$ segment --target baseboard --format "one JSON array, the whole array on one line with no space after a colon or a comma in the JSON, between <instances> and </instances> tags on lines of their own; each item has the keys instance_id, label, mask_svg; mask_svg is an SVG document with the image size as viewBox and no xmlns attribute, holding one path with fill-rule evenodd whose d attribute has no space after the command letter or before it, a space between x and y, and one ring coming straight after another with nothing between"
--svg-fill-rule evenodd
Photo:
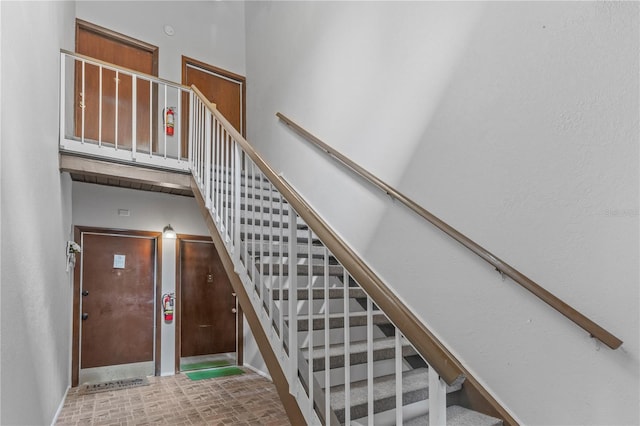
<instances>
[{"instance_id":1,"label":"baseboard","mask_svg":"<svg viewBox=\"0 0 640 426\"><path fill-rule=\"evenodd\" d=\"M71 388L69 385L66 389L62 399L54 416L52 421L51 426L55 425L60 414L64 406L65 401L69 391Z\"/></svg>"},{"instance_id":2,"label":"baseboard","mask_svg":"<svg viewBox=\"0 0 640 426\"><path fill-rule=\"evenodd\" d=\"M246 363L245 362L242 366L247 368L251 370L257 374L269 380L269 381L273 381L270 375L267 373L263 371L256 368L250 364Z\"/></svg>"}]
</instances>

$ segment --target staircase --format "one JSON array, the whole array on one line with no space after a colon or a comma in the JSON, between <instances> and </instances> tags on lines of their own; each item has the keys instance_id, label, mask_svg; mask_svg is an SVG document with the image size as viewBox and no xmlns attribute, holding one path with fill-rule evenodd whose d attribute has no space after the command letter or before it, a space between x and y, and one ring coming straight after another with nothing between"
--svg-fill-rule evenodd
<instances>
[{"instance_id":1,"label":"staircase","mask_svg":"<svg viewBox=\"0 0 640 426\"><path fill-rule=\"evenodd\" d=\"M295 347L301 365L298 375L310 405L315 409L311 418L323 424L382 425L425 425L429 425L429 365L369 297L269 181L254 168L241 172L239 252L239 263L248 266L247 281L254 300L261 309L262 319L271 326L268 332L273 340L280 341L291 359L291 348ZM447 425L502 426L502 420L455 404L464 385L464 377L452 384L444 386ZM232 191L225 185L215 180L213 198L222 199L221 210L231 206ZM213 173L216 179L228 177L229 172ZM296 329L296 336L288 336L292 329ZM297 341L297 346L289 345L290 341Z\"/></svg>"},{"instance_id":2,"label":"staircase","mask_svg":"<svg viewBox=\"0 0 640 426\"><path fill-rule=\"evenodd\" d=\"M291 421L295 424L352 425L513 425L518 424L446 348L282 177L278 176L248 143L195 87L188 88L68 52L61 51L61 92L60 151L123 163L114 165L114 171L141 165L156 173L166 170L191 174L191 189L204 215L217 249ZM167 139L146 151L140 151L135 131L127 143L85 137L85 120L101 121L102 117L89 117L93 112L80 108L82 113L72 118L76 105L65 106L76 87L70 81L83 82L86 67L112 70L135 81L151 81L163 97L161 104L180 104L188 97L189 122L177 140L189 140L187 159L179 143L173 147ZM136 115L134 107L130 125L135 129ZM136 99L134 83L131 99Z\"/></svg>"}]
</instances>

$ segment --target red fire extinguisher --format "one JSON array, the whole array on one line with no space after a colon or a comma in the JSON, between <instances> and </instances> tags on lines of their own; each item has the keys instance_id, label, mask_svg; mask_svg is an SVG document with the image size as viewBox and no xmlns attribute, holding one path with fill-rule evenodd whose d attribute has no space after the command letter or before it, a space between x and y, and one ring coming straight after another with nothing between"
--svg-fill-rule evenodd
<instances>
[{"instance_id":1,"label":"red fire extinguisher","mask_svg":"<svg viewBox=\"0 0 640 426\"><path fill-rule=\"evenodd\" d=\"M162 298L162 305L164 317L165 321L173 321L174 305L174 293L165 293Z\"/></svg>"},{"instance_id":2,"label":"red fire extinguisher","mask_svg":"<svg viewBox=\"0 0 640 426\"><path fill-rule=\"evenodd\" d=\"M175 110L175 108L173 107L167 107L165 113L165 127L166 135L171 136L175 135L174 134Z\"/></svg>"}]
</instances>

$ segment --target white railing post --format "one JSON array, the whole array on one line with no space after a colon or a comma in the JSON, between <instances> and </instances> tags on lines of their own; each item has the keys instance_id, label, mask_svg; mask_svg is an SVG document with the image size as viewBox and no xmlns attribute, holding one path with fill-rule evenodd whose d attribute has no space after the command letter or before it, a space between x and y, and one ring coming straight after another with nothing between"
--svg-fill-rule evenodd
<instances>
[{"instance_id":1,"label":"white railing post","mask_svg":"<svg viewBox=\"0 0 640 426\"><path fill-rule=\"evenodd\" d=\"M238 144L234 142L234 160L235 168L234 173L235 177L234 188L233 188L235 197L234 200L234 208L233 225L234 233L233 237L234 259L237 266L241 266L241 253L242 249L241 238L241 204L242 184L241 180L242 160L241 150Z\"/></svg>"},{"instance_id":2,"label":"white railing post","mask_svg":"<svg viewBox=\"0 0 640 426\"><path fill-rule=\"evenodd\" d=\"M206 110L205 119L205 126L204 149L205 153L204 164L204 175L205 183L204 181L205 191L205 204L208 209L211 209L211 163L212 125L213 114L208 110Z\"/></svg>"},{"instance_id":3,"label":"white railing post","mask_svg":"<svg viewBox=\"0 0 640 426\"><path fill-rule=\"evenodd\" d=\"M115 75L115 124L114 129L115 149L118 150L118 132L119 128L118 124L119 112L119 72L120 71L116 70ZM84 116L83 119L84 122ZM84 129L84 123L83 126Z\"/></svg>"},{"instance_id":4,"label":"white railing post","mask_svg":"<svg viewBox=\"0 0 640 426\"><path fill-rule=\"evenodd\" d=\"M325 362L325 411L324 416L326 424L329 424L331 417L330 394L331 396L330 363L330 310L329 287L329 252L325 245L324 250L324 312L324 340ZM310 362L314 361L310 356Z\"/></svg>"},{"instance_id":5,"label":"white railing post","mask_svg":"<svg viewBox=\"0 0 640 426\"><path fill-rule=\"evenodd\" d=\"M187 159L192 171L194 169L193 164L193 147L194 143L193 139L194 135L195 117L196 114L195 109L195 104L194 100L195 98L194 94L191 90L189 93L189 106L190 104L189 113L188 141L188 146ZM151 141L152 137L152 133L150 131L150 152L152 149L153 142ZM151 91L153 85L150 83Z\"/></svg>"},{"instance_id":6,"label":"white railing post","mask_svg":"<svg viewBox=\"0 0 640 426\"><path fill-rule=\"evenodd\" d=\"M290 393L297 397L298 367L298 318L297 311L298 307L297 280L297 226L296 213L289 204L288 219L288 274L289 316L289 357L290 361L289 370L289 379Z\"/></svg>"},{"instance_id":7,"label":"white railing post","mask_svg":"<svg viewBox=\"0 0 640 426\"><path fill-rule=\"evenodd\" d=\"M66 129L66 62L66 57L61 51L60 58L60 100L59 123L60 126L59 131L59 146L65 149Z\"/></svg>"},{"instance_id":8,"label":"white railing post","mask_svg":"<svg viewBox=\"0 0 640 426\"><path fill-rule=\"evenodd\" d=\"M345 352L344 361L344 374L345 396L345 423L346 425L350 424L351 418L351 412L350 408L351 404L350 391L351 378L350 355L350 299L350 276L347 270L345 268L343 273L344 289L343 299L344 307L344 348Z\"/></svg>"},{"instance_id":9,"label":"white railing post","mask_svg":"<svg viewBox=\"0 0 640 426\"><path fill-rule=\"evenodd\" d=\"M137 140L137 79L136 75L132 75L132 129L132 135L131 144L132 142L131 150L131 154L132 160L136 160Z\"/></svg>"},{"instance_id":10,"label":"white railing post","mask_svg":"<svg viewBox=\"0 0 640 426\"><path fill-rule=\"evenodd\" d=\"M428 364L429 390L429 426L446 426L446 383L442 380L437 372Z\"/></svg>"},{"instance_id":11,"label":"white railing post","mask_svg":"<svg viewBox=\"0 0 640 426\"><path fill-rule=\"evenodd\" d=\"M402 364L403 359L402 354L402 340L400 331L396 326L395 331L395 376L396 398L396 425L403 425L403 403Z\"/></svg>"},{"instance_id":12,"label":"white railing post","mask_svg":"<svg viewBox=\"0 0 640 426\"><path fill-rule=\"evenodd\" d=\"M374 426L374 390L373 351L373 303L371 298L367 295L367 340L367 396L368 418L368 426Z\"/></svg>"}]
</instances>

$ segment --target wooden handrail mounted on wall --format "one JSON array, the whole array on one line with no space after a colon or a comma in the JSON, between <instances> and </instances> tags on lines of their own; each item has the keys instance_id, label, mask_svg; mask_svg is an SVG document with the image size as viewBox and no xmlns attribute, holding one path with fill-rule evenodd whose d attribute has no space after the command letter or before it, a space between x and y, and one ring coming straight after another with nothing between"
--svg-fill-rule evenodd
<instances>
[{"instance_id":1,"label":"wooden handrail mounted on wall","mask_svg":"<svg viewBox=\"0 0 640 426\"><path fill-rule=\"evenodd\" d=\"M509 277L589 333L592 337L596 338L612 349L616 349L624 342L563 301L517 270L422 207L414 201L331 147L284 115L279 112L275 115L297 133L349 169L372 184L392 198L399 201L415 213L432 224L490 264L499 272Z\"/></svg>"}]
</instances>

